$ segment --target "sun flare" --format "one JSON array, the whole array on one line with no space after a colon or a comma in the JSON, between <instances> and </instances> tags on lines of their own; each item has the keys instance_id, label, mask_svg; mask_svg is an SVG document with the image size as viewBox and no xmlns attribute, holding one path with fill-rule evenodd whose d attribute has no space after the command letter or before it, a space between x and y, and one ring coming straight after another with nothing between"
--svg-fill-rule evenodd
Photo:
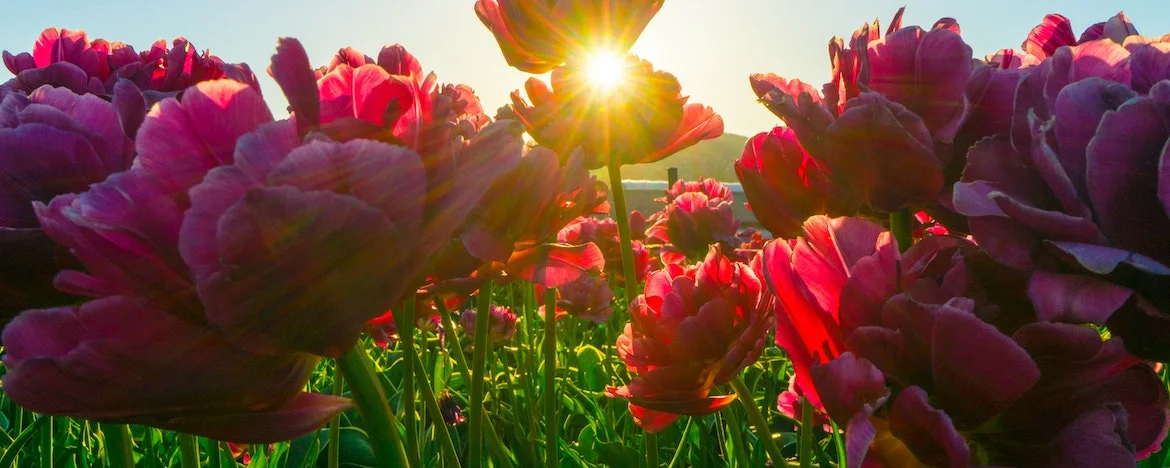
<instances>
[{"instance_id":1,"label":"sun flare","mask_svg":"<svg viewBox=\"0 0 1170 468\"><path fill-rule=\"evenodd\" d=\"M609 52L597 52L590 55L586 63L588 81L591 86L603 90L611 90L619 86L625 78L626 67L620 55Z\"/></svg>"}]
</instances>

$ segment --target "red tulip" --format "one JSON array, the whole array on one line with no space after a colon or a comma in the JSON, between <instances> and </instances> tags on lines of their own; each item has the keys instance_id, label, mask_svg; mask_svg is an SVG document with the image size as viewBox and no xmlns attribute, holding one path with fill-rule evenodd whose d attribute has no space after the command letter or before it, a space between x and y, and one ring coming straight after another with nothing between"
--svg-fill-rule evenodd
<instances>
[{"instance_id":1,"label":"red tulip","mask_svg":"<svg viewBox=\"0 0 1170 468\"><path fill-rule=\"evenodd\" d=\"M536 74L545 73L564 63L574 56L601 50L622 53L626 53L662 5L663 0L556 0L551 2L543 0L477 0L475 7L476 15L495 37L508 64L524 72Z\"/></svg>"},{"instance_id":2,"label":"red tulip","mask_svg":"<svg viewBox=\"0 0 1170 468\"><path fill-rule=\"evenodd\" d=\"M757 274L747 265L729 260L712 247L702 264L686 268L673 264L651 275L647 281L645 293L637 297L631 307L631 319L617 343L619 354L634 377L628 385L618 388L610 387L606 392L612 397L628 398L636 422L647 431L658 432L682 415L702 415L712 413L734 400L734 396L708 397L714 386L729 382L739 371L755 362L762 351L764 337L771 322L770 301Z\"/></svg>"},{"instance_id":3,"label":"red tulip","mask_svg":"<svg viewBox=\"0 0 1170 468\"><path fill-rule=\"evenodd\" d=\"M601 251L605 259L605 277L621 282L625 274L622 270L621 251L617 223L611 218L579 217L568 224L557 233L557 243L577 245L588 243L594 243ZM632 240L632 247L634 258L634 269L637 281L641 283L650 272L657 269L658 264L640 240ZM630 231L635 231L632 225ZM644 223L641 231L645 230Z\"/></svg>"},{"instance_id":4,"label":"red tulip","mask_svg":"<svg viewBox=\"0 0 1170 468\"><path fill-rule=\"evenodd\" d=\"M709 107L687 102L675 77L666 72L655 71L649 62L628 55L623 58L626 76L615 89L605 91L593 89L585 76L584 63L575 61L553 70L550 86L535 78L529 79L525 86L531 105L524 101L518 91L512 93L512 110L534 139L565 157L579 146L584 150L586 168L591 170L605 166L656 162L703 140L715 138L723 133L723 121Z\"/></svg>"},{"instance_id":5,"label":"red tulip","mask_svg":"<svg viewBox=\"0 0 1170 468\"><path fill-rule=\"evenodd\" d=\"M856 214L860 204L856 195L846 183L834 183L831 172L824 162L813 158L801 145L794 132L789 128L778 127L767 133L760 133L748 141L740 158L735 164L736 173L743 186L744 194L748 200L747 204L762 226L776 236L791 236L798 233L804 220L815 214L826 214L834 216Z\"/></svg>"}]
</instances>

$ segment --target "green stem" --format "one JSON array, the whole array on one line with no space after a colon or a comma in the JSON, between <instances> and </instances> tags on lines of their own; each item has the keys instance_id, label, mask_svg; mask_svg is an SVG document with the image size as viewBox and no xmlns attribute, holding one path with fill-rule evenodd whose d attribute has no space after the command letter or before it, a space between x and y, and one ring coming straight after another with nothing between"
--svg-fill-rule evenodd
<instances>
[{"instance_id":1,"label":"green stem","mask_svg":"<svg viewBox=\"0 0 1170 468\"><path fill-rule=\"evenodd\" d=\"M469 467L474 468L482 467L482 459L484 406L486 361L491 343L489 336L489 321L492 289L493 283L489 280L481 287L478 297L475 328L473 357L471 399L471 412L469 432Z\"/></svg>"},{"instance_id":2,"label":"green stem","mask_svg":"<svg viewBox=\"0 0 1170 468\"><path fill-rule=\"evenodd\" d=\"M353 399L357 405L362 417L362 421L374 450L378 465L383 468L406 465L408 462L396 419L388 404L387 399L368 357L359 343L344 354L337 361L337 365L349 386Z\"/></svg>"},{"instance_id":3,"label":"green stem","mask_svg":"<svg viewBox=\"0 0 1170 468\"><path fill-rule=\"evenodd\" d=\"M800 449L799 462L801 468L811 468L813 464L813 458L814 430L813 426L814 416L814 411L813 406L807 399L802 397L801 402L802 410L800 432Z\"/></svg>"},{"instance_id":4,"label":"green stem","mask_svg":"<svg viewBox=\"0 0 1170 468\"><path fill-rule=\"evenodd\" d=\"M637 282L634 271L634 260L632 246L632 238L629 223L629 217L630 213L627 208L622 180L620 166L612 163L608 169L611 188L613 194L616 213L615 217L618 225L621 250L625 292L627 305L632 301L636 294Z\"/></svg>"},{"instance_id":5,"label":"green stem","mask_svg":"<svg viewBox=\"0 0 1170 468\"><path fill-rule=\"evenodd\" d=\"M419 387L433 427L443 453L443 466L459 468L460 464L450 433L443 416L430 382L426 379L425 368L420 358L415 352L409 356L421 378Z\"/></svg>"},{"instance_id":6,"label":"green stem","mask_svg":"<svg viewBox=\"0 0 1170 468\"><path fill-rule=\"evenodd\" d=\"M748 445L743 428L742 423L733 407L729 406L726 410L721 413L727 421L727 426L731 433L731 437L734 441L734 450L737 457L737 462L736 466L750 466L750 459L748 453Z\"/></svg>"},{"instance_id":7,"label":"green stem","mask_svg":"<svg viewBox=\"0 0 1170 468\"><path fill-rule=\"evenodd\" d=\"M687 422L682 433L682 437L670 462L667 468L673 468L679 465L686 450L689 446L686 442L688 436L695 418L692 416L687 416Z\"/></svg>"},{"instance_id":8,"label":"green stem","mask_svg":"<svg viewBox=\"0 0 1170 468\"><path fill-rule=\"evenodd\" d=\"M908 208L890 213L889 217L890 229L897 243L900 252L904 252L909 249L913 242L912 235L912 226L913 216Z\"/></svg>"},{"instance_id":9,"label":"green stem","mask_svg":"<svg viewBox=\"0 0 1170 468\"><path fill-rule=\"evenodd\" d=\"M558 466L557 436L558 424L556 417L556 394L555 379L557 362L556 351L556 311L557 293L554 288L547 288L545 292L544 343L544 402L546 458L546 467L553 468Z\"/></svg>"},{"instance_id":10,"label":"green stem","mask_svg":"<svg viewBox=\"0 0 1170 468\"><path fill-rule=\"evenodd\" d=\"M647 468L658 468L659 465L658 460L658 451L657 434L647 431L644 433L644 439L646 454Z\"/></svg>"},{"instance_id":11,"label":"green stem","mask_svg":"<svg viewBox=\"0 0 1170 468\"><path fill-rule=\"evenodd\" d=\"M457 369L465 382L472 382L471 372L458 338L455 334L450 312L442 300L436 297L433 302L439 313L447 343L447 349L455 362ZM507 468L514 466L512 454L502 443L490 418L483 418L484 429L492 443L489 447L496 459Z\"/></svg>"},{"instance_id":12,"label":"green stem","mask_svg":"<svg viewBox=\"0 0 1170 468\"><path fill-rule=\"evenodd\" d=\"M406 451L410 467L419 467L419 459L417 429L416 425L413 359L408 358L403 361L404 369L402 387L403 424L406 430ZM400 313L395 315L399 338L399 350L407 356L414 354L413 338L414 320L416 302L415 295L411 294L407 299L405 304Z\"/></svg>"},{"instance_id":13,"label":"green stem","mask_svg":"<svg viewBox=\"0 0 1170 468\"><path fill-rule=\"evenodd\" d=\"M196 468L200 466L200 456L197 436L183 433L178 433L178 442L180 446L181 457L184 468Z\"/></svg>"},{"instance_id":14,"label":"green stem","mask_svg":"<svg viewBox=\"0 0 1170 468\"><path fill-rule=\"evenodd\" d=\"M53 464L54 420L52 416L42 414L41 418L47 418L45 425L40 432L40 466L44 468L52 468Z\"/></svg>"},{"instance_id":15,"label":"green stem","mask_svg":"<svg viewBox=\"0 0 1170 468\"><path fill-rule=\"evenodd\" d=\"M847 457L842 434L835 422L830 421L830 424L833 431L833 437L836 450L838 466L846 466Z\"/></svg>"},{"instance_id":16,"label":"green stem","mask_svg":"<svg viewBox=\"0 0 1170 468\"><path fill-rule=\"evenodd\" d=\"M751 391L738 374L731 382L739 400L745 410L750 424L755 427L757 435L776 468L788 466L787 461L783 456L772 435L766 420L756 403Z\"/></svg>"},{"instance_id":17,"label":"green stem","mask_svg":"<svg viewBox=\"0 0 1170 468\"><path fill-rule=\"evenodd\" d=\"M329 468L339 468L340 438L340 423L341 415L337 414L330 422L327 461ZM343 393L343 385L344 381L340 373L339 366L335 364L333 375L333 389L332 394L340 397Z\"/></svg>"},{"instance_id":18,"label":"green stem","mask_svg":"<svg viewBox=\"0 0 1170 468\"><path fill-rule=\"evenodd\" d=\"M132 448L132 443L130 431L128 426L124 424L101 423L100 425L104 438L104 444L106 451L106 458L109 464L110 468L134 468L134 460Z\"/></svg>"}]
</instances>

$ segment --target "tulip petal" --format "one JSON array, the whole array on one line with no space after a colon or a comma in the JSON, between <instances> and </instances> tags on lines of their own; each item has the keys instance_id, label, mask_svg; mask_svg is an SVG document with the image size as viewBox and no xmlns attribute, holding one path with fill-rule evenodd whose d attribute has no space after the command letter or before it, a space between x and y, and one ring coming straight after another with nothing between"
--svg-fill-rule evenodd
<instances>
[{"instance_id":1,"label":"tulip petal","mask_svg":"<svg viewBox=\"0 0 1170 468\"><path fill-rule=\"evenodd\" d=\"M272 56L270 72L281 88L289 103L299 134L303 135L320 124L320 101L317 82L305 50L296 38L282 38L278 40L277 52Z\"/></svg>"},{"instance_id":2,"label":"tulip petal","mask_svg":"<svg viewBox=\"0 0 1170 468\"><path fill-rule=\"evenodd\" d=\"M604 257L598 247L591 242L583 245L573 246L561 244L541 244L527 249L515 251L507 262L506 270L508 274L550 288L555 288L575 281L588 271L602 271L604 267Z\"/></svg>"},{"instance_id":3,"label":"tulip petal","mask_svg":"<svg viewBox=\"0 0 1170 468\"><path fill-rule=\"evenodd\" d=\"M263 356L248 353L227 344L212 330L170 315L144 300L126 295L94 300L77 307L27 311L15 320L4 330L6 376L3 383L5 394L31 411L115 422L147 424L169 429L184 430L210 437L229 434L238 440L277 441L307 433L347 407L344 401L328 397L305 400L296 398L318 359L302 354ZM235 429L187 422L233 417L254 422ZM257 422L269 416L273 422L298 423L284 427L265 427ZM303 413L280 415L290 409Z\"/></svg>"},{"instance_id":4,"label":"tulip petal","mask_svg":"<svg viewBox=\"0 0 1170 468\"><path fill-rule=\"evenodd\" d=\"M1170 134L1170 124L1165 123L1170 114L1170 102L1160 102L1152 97L1128 101L1114 112L1106 114L1087 149L1087 167L1088 193L1096 220L1114 247L1141 253L1165 264L1170 264L1170 245L1161 233L1170 231L1170 219L1157 197L1160 158ZM1133 227L1134 220L1141 220L1143 228L1139 229Z\"/></svg>"},{"instance_id":5,"label":"tulip petal","mask_svg":"<svg viewBox=\"0 0 1170 468\"><path fill-rule=\"evenodd\" d=\"M1125 432L1127 417L1125 410L1116 404L1107 404L1102 408L1083 414L1063 430L1052 443L1050 458L1045 460L1055 466L1134 466L1138 463L1132 448L1126 438Z\"/></svg>"},{"instance_id":6,"label":"tulip petal","mask_svg":"<svg viewBox=\"0 0 1170 468\"><path fill-rule=\"evenodd\" d=\"M918 461L928 466L942 466L959 467L968 465L970 456L966 441L953 424L947 414L930 406L926 392L921 388L914 385L903 390L896 398L890 411L890 429L892 434L908 446Z\"/></svg>"},{"instance_id":7,"label":"tulip petal","mask_svg":"<svg viewBox=\"0 0 1170 468\"><path fill-rule=\"evenodd\" d=\"M1008 407L1036 384L1040 377L1040 371L1027 352L1006 335L969 313L943 310L935 319L932 341L934 388L932 399L936 407L944 410L960 428L974 428Z\"/></svg>"},{"instance_id":8,"label":"tulip petal","mask_svg":"<svg viewBox=\"0 0 1170 468\"><path fill-rule=\"evenodd\" d=\"M821 393L821 400L830 417L837 421L849 421L856 413L871 413L883 404L890 395L890 390L881 371L865 358L860 358L849 351L826 364L814 366L809 370L812 380Z\"/></svg>"},{"instance_id":9,"label":"tulip petal","mask_svg":"<svg viewBox=\"0 0 1170 468\"><path fill-rule=\"evenodd\" d=\"M137 140L138 155L133 167L140 167L161 180L164 186L175 195L182 194L199 182L211 168L232 163L237 140L273 118L262 97L250 86L231 80L218 80L200 83L184 92L182 101L166 99L153 108L140 128Z\"/></svg>"},{"instance_id":10,"label":"tulip petal","mask_svg":"<svg viewBox=\"0 0 1170 468\"><path fill-rule=\"evenodd\" d=\"M1103 325L1113 313L1121 308L1133 295L1133 291L1109 282L1090 276L1061 274L1042 271L1033 272L1028 288L1028 295L1035 306L1038 321L1062 321L1074 323L1093 323Z\"/></svg>"},{"instance_id":11,"label":"tulip petal","mask_svg":"<svg viewBox=\"0 0 1170 468\"><path fill-rule=\"evenodd\" d=\"M208 319L222 329L227 338L242 348L266 353L300 350L326 356L339 356L353 346L364 323L391 308L411 278L399 272L409 239L379 211L354 198L329 192L302 192L288 186L250 189L243 198L221 217L216 237L221 261L226 267L199 282L199 293L207 309Z\"/></svg>"}]
</instances>

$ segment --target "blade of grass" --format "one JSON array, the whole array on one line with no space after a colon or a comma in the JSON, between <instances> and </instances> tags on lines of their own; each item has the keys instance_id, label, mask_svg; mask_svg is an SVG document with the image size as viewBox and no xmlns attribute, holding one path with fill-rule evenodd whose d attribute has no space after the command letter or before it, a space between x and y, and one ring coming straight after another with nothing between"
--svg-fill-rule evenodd
<instances>
[{"instance_id":1,"label":"blade of grass","mask_svg":"<svg viewBox=\"0 0 1170 468\"><path fill-rule=\"evenodd\" d=\"M772 436L771 431L761 411L755 402L752 392L738 375L730 382L737 395L738 399L744 408L748 418L749 423L755 427L757 435L773 463L777 467L788 467L787 461L783 457Z\"/></svg>"},{"instance_id":2,"label":"blade of grass","mask_svg":"<svg viewBox=\"0 0 1170 468\"><path fill-rule=\"evenodd\" d=\"M179 433L178 438L183 466L186 468L194 468L200 466L200 459L198 441L197 436L183 433Z\"/></svg>"},{"instance_id":3,"label":"blade of grass","mask_svg":"<svg viewBox=\"0 0 1170 468\"><path fill-rule=\"evenodd\" d=\"M0 466L5 467L13 466L17 456L20 452L38 432L38 430L45 426L48 422L47 418L42 417L37 419L20 433L14 440L13 444L8 447L0 459Z\"/></svg>"}]
</instances>

